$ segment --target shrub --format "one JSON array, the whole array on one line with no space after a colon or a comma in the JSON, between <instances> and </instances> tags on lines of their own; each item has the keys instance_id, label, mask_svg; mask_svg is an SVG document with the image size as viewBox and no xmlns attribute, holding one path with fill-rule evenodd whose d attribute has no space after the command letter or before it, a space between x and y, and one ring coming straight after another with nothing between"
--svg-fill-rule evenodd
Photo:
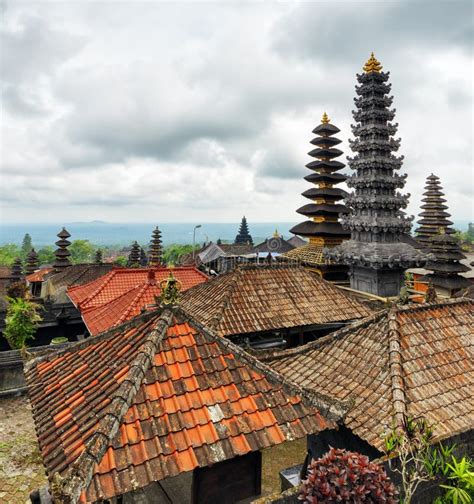
<instances>
[{"instance_id":1,"label":"shrub","mask_svg":"<svg viewBox=\"0 0 474 504\"><path fill-rule=\"evenodd\" d=\"M394 504L398 503L397 490L382 467L369 461L368 457L357 453L339 449L331 448L329 452L317 460L313 460L308 469L308 478L303 481L299 496L299 500L312 504L341 502L362 503L381 503Z\"/></svg>"},{"instance_id":2,"label":"shrub","mask_svg":"<svg viewBox=\"0 0 474 504\"><path fill-rule=\"evenodd\" d=\"M22 298L8 298L9 304L5 320L6 324L4 332L4 336L12 349L20 349L24 347L27 340L33 338L38 324L42 317L38 313L39 305Z\"/></svg>"}]
</instances>

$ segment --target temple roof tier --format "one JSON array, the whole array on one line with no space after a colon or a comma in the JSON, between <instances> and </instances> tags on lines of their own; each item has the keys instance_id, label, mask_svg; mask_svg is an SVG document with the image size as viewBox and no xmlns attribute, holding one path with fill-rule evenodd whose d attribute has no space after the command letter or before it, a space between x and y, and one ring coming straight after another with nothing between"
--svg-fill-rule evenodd
<instances>
[{"instance_id":1,"label":"temple roof tier","mask_svg":"<svg viewBox=\"0 0 474 504\"><path fill-rule=\"evenodd\" d=\"M400 139L395 139L391 138L387 140L388 139L361 139L363 138L355 140L349 140L349 144L353 152L357 152L378 151L395 152L399 149L400 145Z\"/></svg>"},{"instance_id":2,"label":"temple roof tier","mask_svg":"<svg viewBox=\"0 0 474 504\"><path fill-rule=\"evenodd\" d=\"M342 227L338 222L324 222L318 223L311 221L305 221L297 225L290 229L290 232L301 236L310 237L314 236L327 237L335 236L340 237L344 237L349 236L349 233L345 230Z\"/></svg>"},{"instance_id":3,"label":"temple roof tier","mask_svg":"<svg viewBox=\"0 0 474 504\"><path fill-rule=\"evenodd\" d=\"M377 170L386 169L390 169L397 170L401 168L404 158L404 156L397 157L393 155L388 156L376 155L372 155L370 156L361 158L357 157L352 158L347 156L348 163L351 169L355 170L366 169L373 169Z\"/></svg>"},{"instance_id":4,"label":"temple roof tier","mask_svg":"<svg viewBox=\"0 0 474 504\"><path fill-rule=\"evenodd\" d=\"M407 174L397 175L399 174L387 175L379 174L361 175L353 174L347 178L347 186L354 188L369 189L392 188L392 189L399 188L403 188L407 177Z\"/></svg>"},{"instance_id":5,"label":"temple roof tier","mask_svg":"<svg viewBox=\"0 0 474 504\"><path fill-rule=\"evenodd\" d=\"M374 94L388 94L391 90L391 83L375 82L371 82L360 86L356 85L355 88L356 94L360 96L364 96Z\"/></svg>"},{"instance_id":6,"label":"temple roof tier","mask_svg":"<svg viewBox=\"0 0 474 504\"><path fill-rule=\"evenodd\" d=\"M329 135L327 136L333 135L340 132L340 129L333 124L329 123L321 123L312 130L313 133L319 135Z\"/></svg>"},{"instance_id":7,"label":"temple roof tier","mask_svg":"<svg viewBox=\"0 0 474 504\"><path fill-rule=\"evenodd\" d=\"M313 139L310 143L314 145L318 146L322 148L330 148L343 142L339 139L335 137L331 137L327 136L328 137L317 137ZM341 153L342 155L342 150Z\"/></svg>"},{"instance_id":8,"label":"temple roof tier","mask_svg":"<svg viewBox=\"0 0 474 504\"><path fill-rule=\"evenodd\" d=\"M348 193L342 189L336 188L312 188L303 192L302 195L307 198L312 199L324 197L329 199L336 200L342 199L347 197Z\"/></svg>"},{"instance_id":9,"label":"temple roof tier","mask_svg":"<svg viewBox=\"0 0 474 504\"><path fill-rule=\"evenodd\" d=\"M387 121L391 121L394 119L396 110L395 109L389 110L385 109L381 110L375 109L361 109L357 111L353 111L353 116L355 121L362 123L362 125L378 121L383 122Z\"/></svg>"},{"instance_id":10,"label":"temple roof tier","mask_svg":"<svg viewBox=\"0 0 474 504\"><path fill-rule=\"evenodd\" d=\"M345 205L337 204L329 205L331 204L307 204L297 209L297 212L301 214L309 217L314 216L334 215L343 214L349 213L349 209Z\"/></svg>"},{"instance_id":11,"label":"temple roof tier","mask_svg":"<svg viewBox=\"0 0 474 504\"><path fill-rule=\"evenodd\" d=\"M369 95L364 95L358 98L354 98L355 105L359 108L370 108L374 106L383 107L390 107L393 102L393 96L385 96L382 94L378 94L372 93Z\"/></svg>"},{"instance_id":12,"label":"temple roof tier","mask_svg":"<svg viewBox=\"0 0 474 504\"><path fill-rule=\"evenodd\" d=\"M339 161L335 160L314 160L305 165L308 168L315 171L322 170L326 172L336 171L341 169L345 167L345 164Z\"/></svg>"},{"instance_id":13,"label":"temple roof tier","mask_svg":"<svg viewBox=\"0 0 474 504\"><path fill-rule=\"evenodd\" d=\"M356 136L371 134L387 134L392 137L397 131L398 127L398 123L392 124L383 124L374 122L374 123L351 125L352 132Z\"/></svg>"},{"instance_id":14,"label":"temple roof tier","mask_svg":"<svg viewBox=\"0 0 474 504\"><path fill-rule=\"evenodd\" d=\"M345 199L346 204L353 208L363 208L394 209L406 208L408 204L409 194L404 195L398 194L393 195L381 194L377 194L377 190L374 189L375 192L371 194L356 194L347 196Z\"/></svg>"},{"instance_id":15,"label":"temple roof tier","mask_svg":"<svg viewBox=\"0 0 474 504\"><path fill-rule=\"evenodd\" d=\"M308 155L312 157L331 159L337 157L341 156L343 153L342 151L336 148L330 148L326 149L322 148L316 148L309 152Z\"/></svg>"},{"instance_id":16,"label":"temple roof tier","mask_svg":"<svg viewBox=\"0 0 474 504\"><path fill-rule=\"evenodd\" d=\"M314 183L326 183L335 184L346 181L347 176L337 173L313 173L303 177L306 181Z\"/></svg>"}]
</instances>

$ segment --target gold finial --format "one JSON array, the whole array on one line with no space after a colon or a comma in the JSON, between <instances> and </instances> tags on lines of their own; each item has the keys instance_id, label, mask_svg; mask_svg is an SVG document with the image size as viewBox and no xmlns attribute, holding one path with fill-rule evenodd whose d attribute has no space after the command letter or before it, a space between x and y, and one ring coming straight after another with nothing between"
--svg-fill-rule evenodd
<instances>
[{"instance_id":1,"label":"gold finial","mask_svg":"<svg viewBox=\"0 0 474 504\"><path fill-rule=\"evenodd\" d=\"M328 124L330 122L330 118L328 116L326 112L324 112L322 117L321 122L323 124Z\"/></svg>"},{"instance_id":2,"label":"gold finial","mask_svg":"<svg viewBox=\"0 0 474 504\"><path fill-rule=\"evenodd\" d=\"M168 278L160 282L161 293L160 300L162 305L177 305L179 301L180 297L180 292L182 285L173 275L172 271L170 270Z\"/></svg>"},{"instance_id":3,"label":"gold finial","mask_svg":"<svg viewBox=\"0 0 474 504\"><path fill-rule=\"evenodd\" d=\"M375 58L374 53L372 52L370 57L363 67L364 72L368 73L375 72L379 73L382 69L383 68L379 61Z\"/></svg>"},{"instance_id":4,"label":"gold finial","mask_svg":"<svg viewBox=\"0 0 474 504\"><path fill-rule=\"evenodd\" d=\"M276 227L274 234L273 232L273 237L275 238L279 238L280 236L277 228Z\"/></svg>"}]
</instances>

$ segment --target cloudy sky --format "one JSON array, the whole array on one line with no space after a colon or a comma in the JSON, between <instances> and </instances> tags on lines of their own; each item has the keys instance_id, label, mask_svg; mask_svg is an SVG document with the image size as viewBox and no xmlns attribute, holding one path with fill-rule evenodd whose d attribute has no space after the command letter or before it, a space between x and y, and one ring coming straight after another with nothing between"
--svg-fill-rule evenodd
<instances>
[{"instance_id":1,"label":"cloudy sky","mask_svg":"<svg viewBox=\"0 0 474 504\"><path fill-rule=\"evenodd\" d=\"M407 181L405 191L411 193L409 212L417 215L426 176L433 172L441 177L455 220L473 220L473 198L472 5L471 1L311 2L184 3L88 1L62 2L5 2L1 4L1 65L2 93L0 184L2 222L57 222L88 220L159 222L236 222L245 213L250 221L299 221L295 209L308 201L299 194L310 186L304 179L313 130L325 110L341 130L342 148L347 155L356 76L372 50L391 75L392 90Z\"/></svg>"}]
</instances>

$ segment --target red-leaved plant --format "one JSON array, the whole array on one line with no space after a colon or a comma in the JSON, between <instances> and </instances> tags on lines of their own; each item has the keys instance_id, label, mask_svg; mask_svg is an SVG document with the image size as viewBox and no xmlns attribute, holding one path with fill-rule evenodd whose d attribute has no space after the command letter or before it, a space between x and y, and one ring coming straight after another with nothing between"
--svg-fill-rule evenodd
<instances>
[{"instance_id":1,"label":"red-leaved plant","mask_svg":"<svg viewBox=\"0 0 474 504\"><path fill-rule=\"evenodd\" d=\"M332 448L324 456L317 460L313 460L308 468L308 477L302 483L298 499L310 504L331 503L380 503L395 504L399 502L396 488L382 467L369 461L368 457L357 453L339 449Z\"/></svg>"}]
</instances>

